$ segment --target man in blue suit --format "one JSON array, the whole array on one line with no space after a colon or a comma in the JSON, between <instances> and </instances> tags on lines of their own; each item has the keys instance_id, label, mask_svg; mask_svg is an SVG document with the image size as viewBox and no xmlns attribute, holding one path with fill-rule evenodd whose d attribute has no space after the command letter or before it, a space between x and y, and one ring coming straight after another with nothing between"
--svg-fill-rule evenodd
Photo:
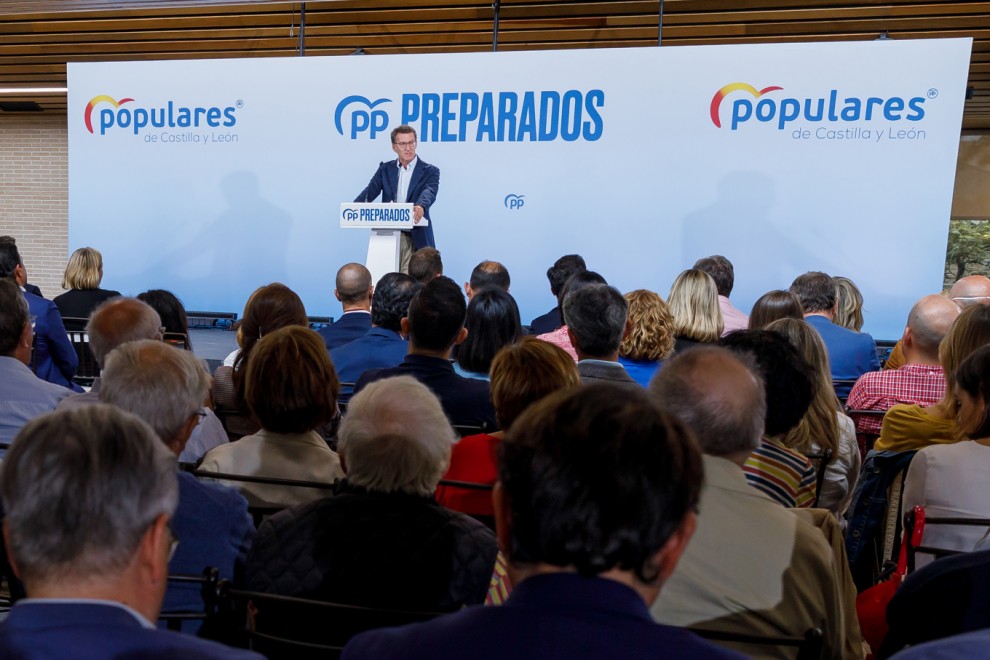
<instances>
[{"instance_id":1,"label":"man in blue suit","mask_svg":"<svg viewBox=\"0 0 990 660\"><path fill-rule=\"evenodd\" d=\"M330 356L341 383L355 383L366 370L398 366L408 353L408 341L401 336L401 321L407 314L410 302L421 286L413 277L399 273L388 273L377 282L372 299L371 314L372 328L362 337L330 351ZM351 388L342 388L341 400L349 400Z\"/></svg>"},{"instance_id":2,"label":"man in blue suit","mask_svg":"<svg viewBox=\"0 0 990 660\"><path fill-rule=\"evenodd\" d=\"M347 263L339 269L336 275L334 297L341 302L343 313L341 317L329 326L318 331L330 351L365 335L371 326L371 300L373 292L371 273L364 265L356 263Z\"/></svg>"},{"instance_id":3,"label":"man in blue suit","mask_svg":"<svg viewBox=\"0 0 990 660\"><path fill-rule=\"evenodd\" d=\"M473 607L420 624L367 632L355 637L343 651L344 660L413 658L495 660L510 658L570 659L739 658L737 654L717 648L689 631L653 623L647 607L656 599L693 533L702 478L701 454L684 426L650 402L646 393L611 384L594 384L557 392L532 405L511 427L502 444L498 479L493 494L498 544L508 559L513 592L500 607Z\"/></svg>"},{"instance_id":4,"label":"man in blue suit","mask_svg":"<svg viewBox=\"0 0 990 660\"><path fill-rule=\"evenodd\" d=\"M18 602L0 627L0 657L25 659L184 658L261 658L255 653L236 650L190 636L155 629L152 623L157 617L167 583L168 563L178 541L169 526L178 498L175 459L149 426L134 416L103 404L46 415L27 424L4 459L0 490L6 515L3 531L12 566L25 585L28 597Z\"/></svg>"},{"instance_id":5,"label":"man in blue suit","mask_svg":"<svg viewBox=\"0 0 990 660\"><path fill-rule=\"evenodd\" d=\"M367 186L354 201L359 202L373 202L381 194L383 202L413 203L413 221L418 224L424 218L429 222L424 226L416 226L409 232L403 232L400 248L400 271L406 274L412 252L424 247L436 247L434 239L430 208L436 201L440 176L439 168L419 159L416 154L417 136L415 129L407 125L400 125L391 131L392 150L398 155L397 160L383 161Z\"/></svg>"},{"instance_id":6,"label":"man in blue suit","mask_svg":"<svg viewBox=\"0 0 990 660\"><path fill-rule=\"evenodd\" d=\"M854 381L864 373L879 370L880 366L874 339L867 333L853 331L832 322L836 310L837 290L834 280L824 272L808 272L796 278L791 285L789 290L799 296L806 320L820 335L827 350L833 381L840 380ZM852 384L835 385L836 395L842 398L848 397Z\"/></svg>"}]
</instances>

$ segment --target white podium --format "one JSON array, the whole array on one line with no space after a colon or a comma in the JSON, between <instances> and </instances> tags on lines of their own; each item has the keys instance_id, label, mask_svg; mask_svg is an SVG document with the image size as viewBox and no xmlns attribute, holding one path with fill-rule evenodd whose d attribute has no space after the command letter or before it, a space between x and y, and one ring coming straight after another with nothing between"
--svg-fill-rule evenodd
<instances>
[{"instance_id":1,"label":"white podium","mask_svg":"<svg viewBox=\"0 0 990 660\"><path fill-rule=\"evenodd\" d=\"M345 228L371 229L366 264L372 275L372 280L375 284L385 274L398 271L400 255L400 232L414 227L427 226L429 221L424 218L418 223L413 222L413 203L341 203L340 208L340 227Z\"/></svg>"}]
</instances>

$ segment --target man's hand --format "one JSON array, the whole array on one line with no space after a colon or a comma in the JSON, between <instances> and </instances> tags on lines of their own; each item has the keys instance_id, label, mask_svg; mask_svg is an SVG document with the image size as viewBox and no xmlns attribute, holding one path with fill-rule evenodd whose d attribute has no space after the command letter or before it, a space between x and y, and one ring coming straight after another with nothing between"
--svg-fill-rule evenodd
<instances>
[{"instance_id":1,"label":"man's hand","mask_svg":"<svg viewBox=\"0 0 990 660\"><path fill-rule=\"evenodd\" d=\"M413 209L413 216L414 224L418 224L422 220L424 213L424 208L416 204Z\"/></svg>"}]
</instances>

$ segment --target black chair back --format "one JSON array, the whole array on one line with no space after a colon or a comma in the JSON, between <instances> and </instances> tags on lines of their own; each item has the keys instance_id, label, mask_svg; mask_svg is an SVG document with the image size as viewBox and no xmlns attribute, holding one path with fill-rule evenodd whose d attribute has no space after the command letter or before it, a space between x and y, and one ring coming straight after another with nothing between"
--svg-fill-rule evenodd
<instances>
[{"instance_id":1,"label":"black chair back","mask_svg":"<svg viewBox=\"0 0 990 660\"><path fill-rule=\"evenodd\" d=\"M816 482L815 493L816 505L820 498L825 479L826 469L833 455L832 449L827 448L817 453L807 453L803 455L810 460L816 469Z\"/></svg>"},{"instance_id":2,"label":"black chair back","mask_svg":"<svg viewBox=\"0 0 990 660\"><path fill-rule=\"evenodd\" d=\"M907 562L908 574L916 569L916 555L920 553L932 556L936 559L964 553L964 551L946 548L942 548L924 543L924 535L922 535L922 541L921 545L915 545L910 537L906 540ZM990 518L954 517L931 517L924 515L924 527L926 531L931 526L941 525L952 526L969 526L990 529ZM913 529L917 514L913 509L905 517L905 529ZM923 507L915 507L922 509L922 516L924 511Z\"/></svg>"},{"instance_id":3,"label":"black chair back","mask_svg":"<svg viewBox=\"0 0 990 660\"><path fill-rule=\"evenodd\" d=\"M100 373L100 369L90 348L89 341L89 335L84 331L89 319L73 317L64 317L63 322L69 339L77 355L78 361L78 366L76 374L73 380L77 383L84 386L90 386Z\"/></svg>"}]
</instances>

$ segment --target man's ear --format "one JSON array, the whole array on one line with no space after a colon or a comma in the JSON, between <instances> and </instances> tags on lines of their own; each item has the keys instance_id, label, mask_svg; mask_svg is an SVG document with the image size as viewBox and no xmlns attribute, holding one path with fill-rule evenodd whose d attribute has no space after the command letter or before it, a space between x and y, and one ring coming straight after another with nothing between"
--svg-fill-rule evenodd
<instances>
[{"instance_id":1,"label":"man's ear","mask_svg":"<svg viewBox=\"0 0 990 660\"><path fill-rule=\"evenodd\" d=\"M622 337L624 340L629 337L633 329L633 321L627 317L625 324L625 326Z\"/></svg>"},{"instance_id":2,"label":"man's ear","mask_svg":"<svg viewBox=\"0 0 990 660\"><path fill-rule=\"evenodd\" d=\"M21 577L15 558L10 551L11 546L10 539L9 520L5 518L2 525L3 541L6 548L7 560L15 576L19 578Z\"/></svg>"},{"instance_id":3,"label":"man's ear","mask_svg":"<svg viewBox=\"0 0 990 660\"><path fill-rule=\"evenodd\" d=\"M669 538L660 550L654 556L654 565L659 569L658 586L666 582L674 571L679 560L687 546L697 527L697 514L691 510L685 517L681 524Z\"/></svg>"},{"instance_id":4,"label":"man's ear","mask_svg":"<svg viewBox=\"0 0 990 660\"><path fill-rule=\"evenodd\" d=\"M462 343L468 336L468 331L466 327L462 327L457 336L454 342L454 345L458 345Z\"/></svg>"},{"instance_id":5,"label":"man's ear","mask_svg":"<svg viewBox=\"0 0 990 660\"><path fill-rule=\"evenodd\" d=\"M567 330L567 334L570 342L572 346L576 349L578 345L576 339L575 335L572 329L568 325Z\"/></svg>"},{"instance_id":6,"label":"man's ear","mask_svg":"<svg viewBox=\"0 0 990 660\"><path fill-rule=\"evenodd\" d=\"M902 340L903 348L913 344L913 335L909 327L906 327L902 336Z\"/></svg>"},{"instance_id":7,"label":"man's ear","mask_svg":"<svg viewBox=\"0 0 990 660\"><path fill-rule=\"evenodd\" d=\"M501 482L497 481L494 486L492 496L496 533L499 550L508 557L511 544L511 516L509 503L502 486Z\"/></svg>"},{"instance_id":8,"label":"man's ear","mask_svg":"<svg viewBox=\"0 0 990 660\"><path fill-rule=\"evenodd\" d=\"M370 286L368 292L368 298L370 301L373 297L374 291L374 286Z\"/></svg>"},{"instance_id":9,"label":"man's ear","mask_svg":"<svg viewBox=\"0 0 990 660\"><path fill-rule=\"evenodd\" d=\"M141 538L138 551L138 559L151 584L158 585L167 580L169 555L168 548L171 541L171 534L168 529L169 517L164 513L159 515Z\"/></svg>"},{"instance_id":10,"label":"man's ear","mask_svg":"<svg viewBox=\"0 0 990 660\"><path fill-rule=\"evenodd\" d=\"M400 319L400 333L403 338L408 339L409 335L409 324L408 317L404 317Z\"/></svg>"},{"instance_id":11,"label":"man's ear","mask_svg":"<svg viewBox=\"0 0 990 660\"><path fill-rule=\"evenodd\" d=\"M469 300L471 297L471 287L469 282L465 282L463 286L464 286L464 291L465 295Z\"/></svg>"},{"instance_id":12,"label":"man's ear","mask_svg":"<svg viewBox=\"0 0 990 660\"><path fill-rule=\"evenodd\" d=\"M341 301L341 298L339 294L337 289L334 289L333 293L337 301Z\"/></svg>"}]
</instances>

